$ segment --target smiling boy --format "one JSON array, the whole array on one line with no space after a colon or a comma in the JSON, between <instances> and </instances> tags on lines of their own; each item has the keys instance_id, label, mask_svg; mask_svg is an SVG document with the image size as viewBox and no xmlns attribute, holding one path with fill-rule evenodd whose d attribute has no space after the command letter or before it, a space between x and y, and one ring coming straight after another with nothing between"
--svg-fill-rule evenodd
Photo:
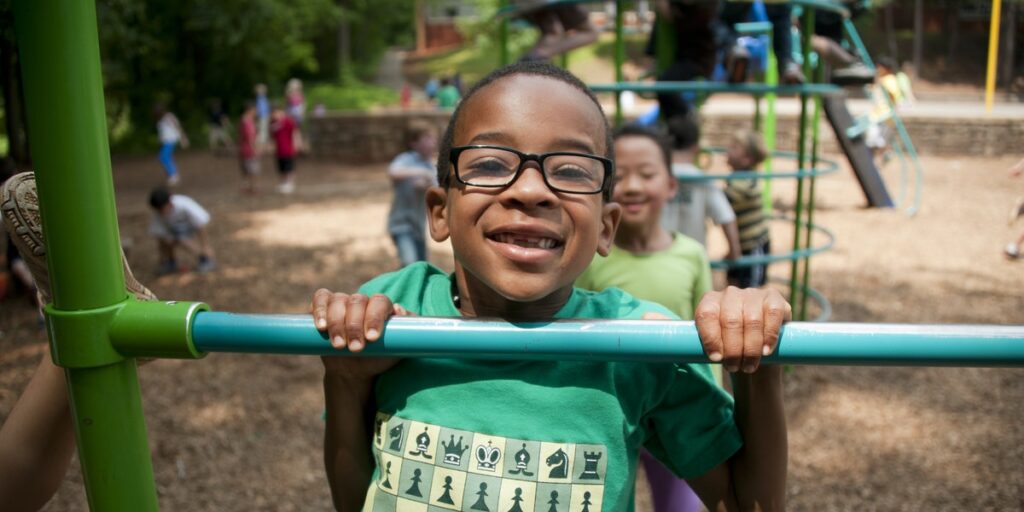
<instances>
[{"instance_id":1,"label":"smiling boy","mask_svg":"<svg viewBox=\"0 0 1024 512\"><path fill-rule=\"evenodd\" d=\"M697 309L698 329L709 357L736 372L736 405L705 373L669 363L532 362L428 359L323 358L326 407L325 462L336 508L343 510L548 510L631 511L637 454L642 445L689 482L709 507L779 509L784 503L786 440L779 368L758 368L760 356L772 351L789 307L777 292L730 289L723 294L710 293ZM311 306L316 326L328 334L334 347L358 352L379 337L388 316L413 314L444 317L495 317L514 322L558 318L667 318L669 311L614 289L596 293L573 289L573 283L597 254L608 255L621 213L620 205L610 202L613 173L610 131L597 101L577 78L551 65L520 63L494 72L475 86L455 112L443 139L438 162L439 186L427 190L428 226L435 241L451 239L456 269L450 276L423 262L374 279L353 295L317 290Z\"/></svg>"}]
</instances>

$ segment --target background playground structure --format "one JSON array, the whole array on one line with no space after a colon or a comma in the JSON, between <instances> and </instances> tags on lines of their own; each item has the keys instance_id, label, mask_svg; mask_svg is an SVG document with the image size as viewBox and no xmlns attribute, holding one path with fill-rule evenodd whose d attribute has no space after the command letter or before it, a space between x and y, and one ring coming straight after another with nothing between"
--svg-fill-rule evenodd
<instances>
[{"instance_id":1,"label":"background playground structure","mask_svg":"<svg viewBox=\"0 0 1024 512\"><path fill-rule=\"evenodd\" d=\"M37 87L39 96L30 96L30 105L37 116L32 120L41 122L34 123L35 128L34 136L43 135L36 140L45 141L36 147L47 147L47 140L51 147L56 147L55 141L63 141L70 153L77 151L86 157L85 162L72 156L59 155L37 149L38 165L46 171L40 173L40 190L43 197L47 197L46 188L50 190L49 194L57 194L59 188L57 184L60 176L57 169L63 171L63 176L77 178L77 186L89 187L77 194L65 194L64 198L79 206L86 206L90 200L109 214L105 225L100 218L94 234L101 235L96 244L90 246L82 236L83 230L79 228L77 236L68 221L83 222L88 220L80 217L76 219L68 215L74 208L62 210L54 203L43 203L45 208L49 206L50 215L58 215L58 219L64 220L65 224L50 219L51 232L48 241L52 243L51 267L54 271L55 281L60 283L62 279L70 285L65 291L56 294L56 305L50 311L50 326L66 326L71 319L71 310L82 309L90 312L109 303L103 301L113 298L112 289L115 293L121 291L116 281L113 277L116 273L109 268L113 258L106 258L111 261L104 261L103 252L114 247L118 237L116 231L109 229L102 230L102 226L113 227L113 203L112 188L104 171L109 164L104 163L106 140L94 140L95 145L79 144L81 133L87 133L89 124L97 121L102 116L96 115L96 104L102 105L101 101L86 102L83 109L77 110L69 108L68 99L71 95L62 90L69 81L60 79L61 74L74 75L74 69L56 67L46 68L41 56L47 54L43 49L47 47L39 38L41 31L31 38L32 44L25 44L32 51L26 51L25 57L27 71L26 75L32 79L27 82ZM134 364L130 362L122 362L113 354L97 351L96 354L78 354L79 358L69 358L64 360L76 364L84 365L79 369L70 371L70 382L79 384L112 382L108 380L90 380L102 377L109 364L115 365L119 368L129 368L134 382ZM146 443L135 443L128 451L138 466L139 474L122 485L120 489L115 485L109 485L110 481L98 484L105 495L104 500L120 492L125 496L137 493L151 496L155 501L157 489L153 488L151 492L144 489L140 490L133 485L147 480L152 484L147 473L149 454L140 453L139 447ZM87 418L95 411L103 415L103 419L120 418L124 414L111 414L110 405L102 406L99 394L87 392L85 387L78 387L77 392L74 396L77 400L76 413ZM60 46L77 38L82 38L87 40L95 34L95 27L84 27L80 24L76 26L65 26L66 33L56 32L62 36L70 34L67 38L57 37L54 42L47 41L46 44L54 44L59 51L69 51L67 46ZM45 114L39 98L48 96L40 92L49 90L49 97L67 110L70 114L71 121L66 127L54 123L52 115ZM98 462L97 455L108 447L96 441L100 438L85 437L82 433L88 431L80 428L79 431L88 442L83 442L83 454L93 453L91 457L83 457L83 466L89 469L88 459L92 459L92 470L103 472L103 465ZM99 65L87 58L82 69L87 77L85 88L92 100L96 100L98 87L95 73ZM97 269L103 268L94 275L79 271L77 277L73 271L76 267L69 259L72 255L81 256L83 260L91 261ZM179 479L185 479L188 470L186 464L175 461L175 465ZM38 27L40 20L37 12L27 17L32 21L19 21L30 27ZM130 382L126 389L124 401L138 408L139 404L138 397L130 397L127 388L133 387ZM978 307L982 301L974 301L960 306L970 311ZM134 470L136 465L129 465L127 460L116 466L121 470ZM246 283L237 283L235 290L248 296ZM87 284L87 276L96 284L94 293ZM58 76L48 81L41 79L51 72ZM97 499L95 494L97 487L91 487L90 499ZM801 200L799 191L795 200L799 212ZM255 238L258 243L266 241L263 233ZM881 282L879 288L889 289L891 283ZM135 415L129 422L141 421L141 415ZM31 34L30 30L26 32L24 25L19 27L22 34ZM315 278L319 275L307 269L306 274ZM89 250L81 253L72 250L74 248L85 248ZM1016 293L1011 293L1008 297L1019 297L1019 290L1015 287ZM955 290L954 296L964 295L964 290ZM66 165L72 162L84 170L78 171L75 167ZM264 275L258 272L249 278L256 279ZM61 347L62 336L58 336L55 342ZM248 507L253 503L243 502L236 505ZM109 400L114 394L103 395L103 400ZM309 215L308 211L304 212L300 209L296 211L301 215ZM305 262L307 258L299 256L296 261ZM139 504L147 508L155 507L155 502L151 505ZM280 289L274 289L269 295L277 294ZM269 498L276 505L279 498ZM287 273L286 278L294 277L294 273ZM102 133L102 130L93 130L89 133ZM131 434L136 435L140 430L133 429ZM77 21L89 21L87 16ZM200 297L205 294L201 292L193 296ZM338 271L347 270L343 265ZM342 214L352 216L351 211ZM66 134L57 130L67 130ZM1001 308L1005 300L999 303ZM116 391L115 387L111 387L111 391ZM79 60L75 65L82 65ZM29 12L23 9L22 14ZM263 374L257 371L252 374ZM812 236L808 235L808 243ZM82 204L74 203L81 200ZM66 215L60 217L60 212ZM85 425L91 424L91 419ZM52 134L46 129L53 130ZM942 246L941 242L935 246ZM949 421L955 425L956 421ZM141 434L145 435L144 428Z\"/></svg>"}]
</instances>

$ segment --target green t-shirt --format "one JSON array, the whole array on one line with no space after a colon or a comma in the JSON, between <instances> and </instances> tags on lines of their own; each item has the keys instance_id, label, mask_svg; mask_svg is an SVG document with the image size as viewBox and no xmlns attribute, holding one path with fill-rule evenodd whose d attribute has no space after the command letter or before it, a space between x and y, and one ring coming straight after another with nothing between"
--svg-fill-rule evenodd
<instances>
[{"instance_id":1,"label":"green t-shirt","mask_svg":"<svg viewBox=\"0 0 1024 512\"><path fill-rule=\"evenodd\" d=\"M438 107L443 108L454 108L460 98L459 90L454 85L448 85L441 88L438 92L436 97L437 99Z\"/></svg>"},{"instance_id":2,"label":"green t-shirt","mask_svg":"<svg viewBox=\"0 0 1024 512\"><path fill-rule=\"evenodd\" d=\"M364 506L364 511L521 510L525 512L555 510L632 511L637 452L642 445L682 478L702 475L732 455L742 443L734 422L732 399L717 386L703 365L550 361L506 361L435 359L406 359L378 378L376 388L377 417L374 425L373 450L378 466ZM451 298L452 277L424 262L378 277L361 288L361 294L383 293L410 311L423 316L459 317ZM555 318L638 319L646 312L671 313L657 305L640 301L617 289L596 293L576 289Z\"/></svg>"},{"instance_id":3,"label":"green t-shirt","mask_svg":"<svg viewBox=\"0 0 1024 512\"><path fill-rule=\"evenodd\" d=\"M703 246L689 237L676 233L672 245L665 250L644 254L635 254L614 245L608 257L596 257L575 283L580 288L597 291L616 286L632 295L664 306L683 319L692 321L694 312L703 295L710 290L712 284L710 266Z\"/></svg>"}]
</instances>

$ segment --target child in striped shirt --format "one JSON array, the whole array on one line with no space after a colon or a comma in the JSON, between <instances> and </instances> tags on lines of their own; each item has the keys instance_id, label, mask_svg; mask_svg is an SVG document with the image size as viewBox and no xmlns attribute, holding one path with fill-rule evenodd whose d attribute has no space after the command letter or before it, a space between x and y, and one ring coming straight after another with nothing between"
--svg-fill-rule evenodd
<instances>
[{"instance_id":1,"label":"child in striped shirt","mask_svg":"<svg viewBox=\"0 0 1024 512\"><path fill-rule=\"evenodd\" d=\"M742 256L762 256L770 253L770 236L767 217L763 210L762 194L757 179L730 179L725 189L726 196L736 215L739 232ZM766 150L760 133L748 130L742 130L733 136L727 149L727 161L733 172L756 172L757 168L766 157ZM731 267L727 272L728 283L741 288L758 287L763 286L767 279L766 272L767 264L763 263L740 267Z\"/></svg>"}]
</instances>

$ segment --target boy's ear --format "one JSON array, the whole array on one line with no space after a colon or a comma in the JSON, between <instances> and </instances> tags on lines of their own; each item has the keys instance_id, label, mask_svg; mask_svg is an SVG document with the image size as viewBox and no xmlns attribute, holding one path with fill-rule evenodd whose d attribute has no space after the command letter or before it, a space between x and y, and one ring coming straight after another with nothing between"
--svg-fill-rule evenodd
<instances>
[{"instance_id":1,"label":"boy's ear","mask_svg":"<svg viewBox=\"0 0 1024 512\"><path fill-rule=\"evenodd\" d=\"M432 239L437 242L443 242L448 239L450 235L447 203L449 190L447 188L439 186L434 186L427 189L425 196L427 209L428 221L428 226Z\"/></svg>"},{"instance_id":2,"label":"boy's ear","mask_svg":"<svg viewBox=\"0 0 1024 512\"><path fill-rule=\"evenodd\" d=\"M622 207L617 203L608 201L602 206L601 223L601 230L599 234L597 253L604 257L608 256L615 238L615 234L621 218Z\"/></svg>"}]
</instances>

